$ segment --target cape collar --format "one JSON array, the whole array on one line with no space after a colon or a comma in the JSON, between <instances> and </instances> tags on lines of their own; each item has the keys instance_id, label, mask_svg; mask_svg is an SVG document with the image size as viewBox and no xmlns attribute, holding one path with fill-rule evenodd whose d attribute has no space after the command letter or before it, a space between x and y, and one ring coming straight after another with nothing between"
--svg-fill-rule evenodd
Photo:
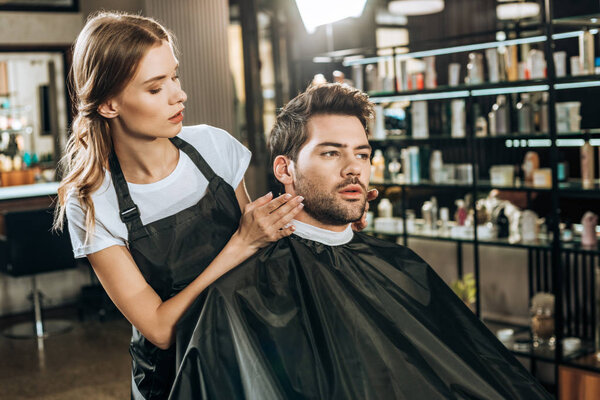
<instances>
[{"instance_id":1,"label":"cape collar","mask_svg":"<svg viewBox=\"0 0 600 400\"><path fill-rule=\"evenodd\" d=\"M305 239L318 242L330 246L334 246L346 244L352 240L354 234L350 224L346 228L343 232L336 232L321 228L305 223L296 220L292 220L292 224L296 227L294 234Z\"/></svg>"}]
</instances>

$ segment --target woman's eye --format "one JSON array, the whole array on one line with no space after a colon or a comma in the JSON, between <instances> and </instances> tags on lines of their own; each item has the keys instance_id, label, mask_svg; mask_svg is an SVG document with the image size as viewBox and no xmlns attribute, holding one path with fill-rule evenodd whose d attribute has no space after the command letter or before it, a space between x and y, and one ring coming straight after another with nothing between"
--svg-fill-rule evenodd
<instances>
[{"instance_id":1,"label":"woman's eye","mask_svg":"<svg viewBox=\"0 0 600 400\"><path fill-rule=\"evenodd\" d=\"M176 75L172 78L174 81L179 80L179 76L177 75Z\"/></svg>"},{"instance_id":2,"label":"woman's eye","mask_svg":"<svg viewBox=\"0 0 600 400\"><path fill-rule=\"evenodd\" d=\"M152 89L148 91L152 94L156 94L160 92L161 90L161 88L156 88L158 89Z\"/></svg>"}]
</instances>

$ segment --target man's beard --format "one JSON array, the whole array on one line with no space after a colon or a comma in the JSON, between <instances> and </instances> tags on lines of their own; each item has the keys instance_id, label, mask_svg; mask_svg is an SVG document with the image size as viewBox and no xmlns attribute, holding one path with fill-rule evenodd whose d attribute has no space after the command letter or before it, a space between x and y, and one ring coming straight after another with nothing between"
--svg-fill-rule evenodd
<instances>
[{"instance_id":1,"label":"man's beard","mask_svg":"<svg viewBox=\"0 0 600 400\"><path fill-rule=\"evenodd\" d=\"M362 183L356 178L347 179L343 182L336 186L332 192L327 192L321 187L312 183L311 181L298 173L295 185L295 191L297 195L303 196L304 211L309 215L321 223L338 226L354 222L360 220L364 212L366 203L366 189ZM343 200L338 197L338 191L351 184L356 185L360 185L363 191L363 198L355 200Z\"/></svg>"}]
</instances>

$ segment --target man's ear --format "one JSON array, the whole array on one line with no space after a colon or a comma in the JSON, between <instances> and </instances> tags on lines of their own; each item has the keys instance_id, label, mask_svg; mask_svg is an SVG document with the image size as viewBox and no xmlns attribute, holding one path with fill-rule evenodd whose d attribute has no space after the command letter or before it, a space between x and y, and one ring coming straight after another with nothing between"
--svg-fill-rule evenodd
<instances>
[{"instance_id":1,"label":"man's ear","mask_svg":"<svg viewBox=\"0 0 600 400\"><path fill-rule=\"evenodd\" d=\"M293 169L292 162L287 156L279 155L274 159L273 164L273 169L274 175L277 180L284 185L293 184Z\"/></svg>"},{"instance_id":2,"label":"man's ear","mask_svg":"<svg viewBox=\"0 0 600 400\"><path fill-rule=\"evenodd\" d=\"M117 102L113 99L110 99L100 105L97 110L100 115L108 119L117 117L119 115Z\"/></svg>"}]
</instances>

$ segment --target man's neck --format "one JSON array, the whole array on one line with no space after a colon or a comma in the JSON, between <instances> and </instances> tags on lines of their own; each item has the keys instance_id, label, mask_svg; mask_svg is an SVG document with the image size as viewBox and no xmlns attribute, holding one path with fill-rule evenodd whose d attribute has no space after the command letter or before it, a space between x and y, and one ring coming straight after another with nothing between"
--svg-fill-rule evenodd
<instances>
[{"instance_id":1,"label":"man's neck","mask_svg":"<svg viewBox=\"0 0 600 400\"><path fill-rule=\"evenodd\" d=\"M295 220L311 225L318 228L327 230L335 232L342 232L346 230L349 224L339 225L334 225L322 223L311 216L304 211L302 211L295 216Z\"/></svg>"}]
</instances>

